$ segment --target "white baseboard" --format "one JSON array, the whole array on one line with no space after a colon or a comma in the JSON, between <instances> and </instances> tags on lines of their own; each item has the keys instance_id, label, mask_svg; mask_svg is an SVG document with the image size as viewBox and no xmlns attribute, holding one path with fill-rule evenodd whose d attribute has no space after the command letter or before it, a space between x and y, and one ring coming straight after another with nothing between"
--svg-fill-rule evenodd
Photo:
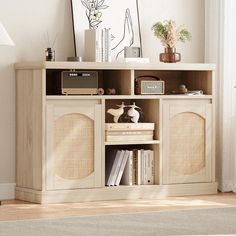
<instances>
[{"instance_id":1,"label":"white baseboard","mask_svg":"<svg viewBox=\"0 0 236 236\"><path fill-rule=\"evenodd\" d=\"M16 184L14 183L0 183L0 200L6 200L15 199L15 190Z\"/></svg>"}]
</instances>

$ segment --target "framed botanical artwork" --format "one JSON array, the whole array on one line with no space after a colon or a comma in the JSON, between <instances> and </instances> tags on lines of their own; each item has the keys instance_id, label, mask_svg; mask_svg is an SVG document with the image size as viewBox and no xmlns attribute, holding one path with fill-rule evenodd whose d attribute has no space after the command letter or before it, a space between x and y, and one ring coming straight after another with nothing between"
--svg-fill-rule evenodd
<instances>
[{"instance_id":1,"label":"framed botanical artwork","mask_svg":"<svg viewBox=\"0 0 236 236\"><path fill-rule=\"evenodd\" d=\"M124 57L124 47L141 47L141 40L139 19L138 8L138 4L137 0L71 0L72 8L73 22L75 41L75 46L76 56L81 56L83 59L84 51L84 29L110 29L111 35L111 53L112 61L116 60L120 58Z\"/></svg>"}]
</instances>

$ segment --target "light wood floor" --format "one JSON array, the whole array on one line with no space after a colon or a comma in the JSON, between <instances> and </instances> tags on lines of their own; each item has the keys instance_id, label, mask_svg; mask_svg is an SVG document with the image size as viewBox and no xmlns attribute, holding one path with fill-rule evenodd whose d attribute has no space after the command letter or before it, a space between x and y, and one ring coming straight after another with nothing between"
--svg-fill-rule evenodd
<instances>
[{"instance_id":1,"label":"light wood floor","mask_svg":"<svg viewBox=\"0 0 236 236\"><path fill-rule=\"evenodd\" d=\"M10 201L3 201L0 207L0 221L9 220L39 219L42 218L56 218L76 216L101 215L106 214L120 214L141 212L160 211L169 211L183 209L195 209L219 207L236 207L236 194L230 193L220 193L216 195L193 196L179 197L171 197L163 199L153 200L129 200L109 201L105 201L81 203L50 204L46 205L33 204L31 203L14 200Z\"/></svg>"}]
</instances>

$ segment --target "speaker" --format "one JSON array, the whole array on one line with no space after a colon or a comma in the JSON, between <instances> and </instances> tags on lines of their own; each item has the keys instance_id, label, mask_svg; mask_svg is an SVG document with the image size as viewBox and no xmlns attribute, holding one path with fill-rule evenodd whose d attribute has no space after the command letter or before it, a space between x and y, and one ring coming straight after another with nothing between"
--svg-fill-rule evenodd
<instances>
[{"instance_id":1,"label":"speaker","mask_svg":"<svg viewBox=\"0 0 236 236\"><path fill-rule=\"evenodd\" d=\"M94 71L62 71L61 76L61 90L62 94L72 94L76 95L85 94L90 94L88 95L97 94L98 92L98 72Z\"/></svg>"},{"instance_id":2,"label":"speaker","mask_svg":"<svg viewBox=\"0 0 236 236\"><path fill-rule=\"evenodd\" d=\"M165 82L158 77L152 76L140 76L135 79L135 93L138 95L153 95L164 94L165 86Z\"/></svg>"}]
</instances>

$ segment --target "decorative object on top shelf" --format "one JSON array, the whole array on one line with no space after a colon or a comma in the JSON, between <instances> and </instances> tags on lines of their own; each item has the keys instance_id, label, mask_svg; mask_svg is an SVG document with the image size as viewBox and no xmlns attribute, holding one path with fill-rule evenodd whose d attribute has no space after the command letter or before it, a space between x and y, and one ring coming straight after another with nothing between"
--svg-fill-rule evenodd
<instances>
[{"instance_id":1,"label":"decorative object on top shelf","mask_svg":"<svg viewBox=\"0 0 236 236\"><path fill-rule=\"evenodd\" d=\"M48 61L55 61L55 53L54 46L56 42L58 35L57 33L56 35L53 40L53 41L50 40L49 33L47 32L45 37L46 45L47 43L47 48L45 50L45 60Z\"/></svg>"},{"instance_id":2,"label":"decorative object on top shelf","mask_svg":"<svg viewBox=\"0 0 236 236\"><path fill-rule=\"evenodd\" d=\"M107 110L107 113L111 114L113 117L113 119L114 123L118 123L118 121L120 117L124 112L124 107L125 109L126 105L125 106L123 101L121 105L116 105L120 108L116 109L114 109L112 108Z\"/></svg>"},{"instance_id":3,"label":"decorative object on top shelf","mask_svg":"<svg viewBox=\"0 0 236 236\"><path fill-rule=\"evenodd\" d=\"M162 44L165 48L165 52L160 54L160 61L162 62L169 63L173 63L181 61L181 54L176 52L176 47L178 42L184 42L191 39L191 33L182 25L177 27L175 21L171 20L166 21L162 22L157 22L153 25L151 29L154 31L154 35L160 40Z\"/></svg>"},{"instance_id":4,"label":"decorative object on top shelf","mask_svg":"<svg viewBox=\"0 0 236 236\"><path fill-rule=\"evenodd\" d=\"M129 117L130 116L131 117L131 121L135 123L139 123L138 122L140 115L140 114L135 108L141 109L141 108L135 105L135 101L133 104L128 106L129 108L130 106L130 108L127 113Z\"/></svg>"},{"instance_id":5,"label":"decorative object on top shelf","mask_svg":"<svg viewBox=\"0 0 236 236\"><path fill-rule=\"evenodd\" d=\"M73 61L82 62L83 61L82 57L72 56L68 57L67 56L67 61Z\"/></svg>"},{"instance_id":6,"label":"decorative object on top shelf","mask_svg":"<svg viewBox=\"0 0 236 236\"><path fill-rule=\"evenodd\" d=\"M55 61L55 50L52 48L47 48L45 51L45 60L48 61Z\"/></svg>"},{"instance_id":7,"label":"decorative object on top shelf","mask_svg":"<svg viewBox=\"0 0 236 236\"><path fill-rule=\"evenodd\" d=\"M160 61L163 62L168 63L166 62L170 63L173 63L181 61L181 54L176 52L176 48L172 48L168 47L164 49L164 53L160 53Z\"/></svg>"},{"instance_id":8,"label":"decorative object on top shelf","mask_svg":"<svg viewBox=\"0 0 236 236\"><path fill-rule=\"evenodd\" d=\"M140 51L140 47L125 47L124 50L124 57L127 58L137 58L141 56Z\"/></svg>"},{"instance_id":9,"label":"decorative object on top shelf","mask_svg":"<svg viewBox=\"0 0 236 236\"><path fill-rule=\"evenodd\" d=\"M148 63L150 62L149 58L145 57L146 58L142 57L142 51L140 47L125 47L124 50L124 58L119 58L118 62L127 62L144 63Z\"/></svg>"}]
</instances>

